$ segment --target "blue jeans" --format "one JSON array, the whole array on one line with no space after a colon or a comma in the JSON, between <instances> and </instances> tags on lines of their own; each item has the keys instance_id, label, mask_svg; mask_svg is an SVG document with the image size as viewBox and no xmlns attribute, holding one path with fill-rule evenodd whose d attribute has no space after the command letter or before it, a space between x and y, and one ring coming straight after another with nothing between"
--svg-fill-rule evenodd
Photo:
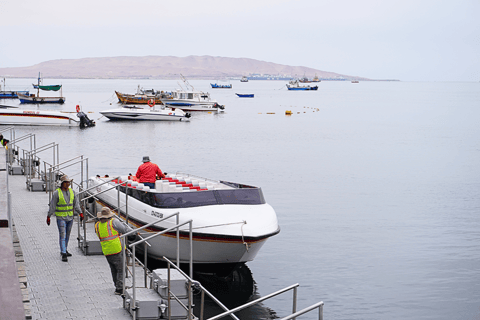
<instances>
[{"instance_id":1,"label":"blue jeans","mask_svg":"<svg viewBox=\"0 0 480 320\"><path fill-rule=\"evenodd\" d=\"M143 184L146 186L150 187L151 189L155 189L155 183L151 183L145 182Z\"/></svg>"},{"instance_id":2,"label":"blue jeans","mask_svg":"<svg viewBox=\"0 0 480 320\"><path fill-rule=\"evenodd\" d=\"M73 219L69 221L64 220L56 218L56 222L57 220L57 225L59 232L59 240L60 250L62 254L66 254L70 235L73 224Z\"/></svg>"}]
</instances>

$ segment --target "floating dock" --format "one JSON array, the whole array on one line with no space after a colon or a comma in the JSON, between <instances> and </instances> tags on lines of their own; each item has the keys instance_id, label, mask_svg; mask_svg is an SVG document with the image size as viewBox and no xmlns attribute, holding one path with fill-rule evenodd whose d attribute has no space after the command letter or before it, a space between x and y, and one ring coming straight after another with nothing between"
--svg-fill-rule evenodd
<instances>
[{"instance_id":1,"label":"floating dock","mask_svg":"<svg viewBox=\"0 0 480 320\"><path fill-rule=\"evenodd\" d=\"M12 216L23 254L26 282L26 287L28 291L29 301L25 301L29 306L31 319L93 319L97 318L106 319L132 319L131 315L123 307L123 300L121 296L113 294L115 289L108 263L103 255L84 255L77 243L77 229L75 223L70 237L68 250L72 255L67 262L62 262L60 252L58 240L58 229L54 218L50 226L45 223L48 210L48 194L44 192L31 192L26 189L24 176L9 175L8 179L12 205Z\"/></svg>"}]
</instances>

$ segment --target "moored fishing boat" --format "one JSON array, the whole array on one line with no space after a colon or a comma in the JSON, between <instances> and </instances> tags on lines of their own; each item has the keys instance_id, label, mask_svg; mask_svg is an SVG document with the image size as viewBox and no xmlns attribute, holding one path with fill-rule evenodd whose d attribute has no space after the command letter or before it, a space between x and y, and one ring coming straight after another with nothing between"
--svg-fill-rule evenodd
<instances>
[{"instance_id":1,"label":"moored fishing boat","mask_svg":"<svg viewBox=\"0 0 480 320\"><path fill-rule=\"evenodd\" d=\"M254 94L241 94L237 93L235 94L239 97L248 98L253 98L254 96Z\"/></svg>"},{"instance_id":2,"label":"moored fishing boat","mask_svg":"<svg viewBox=\"0 0 480 320\"><path fill-rule=\"evenodd\" d=\"M138 84L137 93L133 94L126 94L115 91L115 93L120 103L125 104L148 104L148 100L154 100L156 104L162 104L161 99L162 97L166 97L169 95L163 91L159 92L153 89L145 90L140 88Z\"/></svg>"},{"instance_id":3,"label":"moored fishing boat","mask_svg":"<svg viewBox=\"0 0 480 320\"><path fill-rule=\"evenodd\" d=\"M97 197L101 204L114 208L120 207L120 215L125 218L127 213L125 209L128 202L128 222L134 227L140 227L179 211L179 224L192 219L193 239L193 264L209 265L213 269L217 266L234 265L254 260L257 254L268 238L277 234L280 230L274 209L265 201L261 188L235 183L213 180L182 173L175 173L155 182L155 190L138 183L133 176L125 176L102 185L111 178L97 176L89 179L87 187L94 188ZM174 231L151 239L148 254L155 259L164 256L170 259L176 259L177 243ZM180 233L180 262L188 262L190 256L188 227L182 227ZM176 219L172 218L160 222L147 230L151 233L165 230L176 224Z\"/></svg>"},{"instance_id":4,"label":"moored fishing boat","mask_svg":"<svg viewBox=\"0 0 480 320\"><path fill-rule=\"evenodd\" d=\"M50 103L61 104L65 103L65 97L62 96L62 85L44 85L39 72L38 80L38 84L32 84L35 89L37 89L37 94L23 94L19 93L17 94L20 101L20 103L28 103L39 104ZM49 91L60 91L60 95L57 97L48 97L40 96L40 90Z\"/></svg>"},{"instance_id":5,"label":"moored fishing boat","mask_svg":"<svg viewBox=\"0 0 480 320\"><path fill-rule=\"evenodd\" d=\"M225 84L225 85L214 83L213 85L211 82L211 87L214 88L225 88L230 89L232 88L232 84Z\"/></svg>"},{"instance_id":6,"label":"moored fishing boat","mask_svg":"<svg viewBox=\"0 0 480 320\"><path fill-rule=\"evenodd\" d=\"M312 82L321 82L321 81L317 75L316 73L314 77L311 81Z\"/></svg>"},{"instance_id":7,"label":"moored fishing boat","mask_svg":"<svg viewBox=\"0 0 480 320\"><path fill-rule=\"evenodd\" d=\"M181 76L186 88L187 89L178 89L174 91L170 92L169 96L161 99L162 103L166 106L180 108L185 111L223 111L225 107L222 105L218 104L216 100L211 99L210 94L207 92L199 91L195 90L193 86L182 76Z\"/></svg>"},{"instance_id":8,"label":"moored fishing boat","mask_svg":"<svg viewBox=\"0 0 480 320\"><path fill-rule=\"evenodd\" d=\"M299 80L291 80L293 81L288 81L290 82L286 85L289 91L290 90L302 90L306 91L313 90L318 90L318 86L315 86L311 87L310 85L304 86L305 85L300 85Z\"/></svg>"},{"instance_id":9,"label":"moored fishing boat","mask_svg":"<svg viewBox=\"0 0 480 320\"><path fill-rule=\"evenodd\" d=\"M100 115L101 114L111 120L133 120L162 121L189 121L191 115L178 108L171 108L167 107L157 108L151 101L152 107L125 106L123 107L100 111Z\"/></svg>"},{"instance_id":10,"label":"moored fishing boat","mask_svg":"<svg viewBox=\"0 0 480 320\"><path fill-rule=\"evenodd\" d=\"M6 90L6 82L5 78L2 80L3 84L4 90L2 90L2 86L0 83L0 99L11 99L18 98L18 93L26 95L29 95L29 91L28 90L20 91L16 91Z\"/></svg>"},{"instance_id":11,"label":"moored fishing boat","mask_svg":"<svg viewBox=\"0 0 480 320\"><path fill-rule=\"evenodd\" d=\"M310 83L311 81L304 75L305 76L300 79L299 80L300 83Z\"/></svg>"}]
</instances>

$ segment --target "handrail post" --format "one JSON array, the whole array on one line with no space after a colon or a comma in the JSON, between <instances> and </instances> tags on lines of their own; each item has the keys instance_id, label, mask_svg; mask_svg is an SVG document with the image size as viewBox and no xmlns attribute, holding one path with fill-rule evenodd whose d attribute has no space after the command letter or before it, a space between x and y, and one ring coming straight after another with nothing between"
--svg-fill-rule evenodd
<instances>
[{"instance_id":1,"label":"handrail post","mask_svg":"<svg viewBox=\"0 0 480 320\"><path fill-rule=\"evenodd\" d=\"M297 299L297 287L294 287L293 290L293 303L292 314L296 313ZM292 319L295 320L295 319L296 318Z\"/></svg>"},{"instance_id":2,"label":"handrail post","mask_svg":"<svg viewBox=\"0 0 480 320\"><path fill-rule=\"evenodd\" d=\"M203 289L201 292L201 298L200 315L200 319L198 320L203 320L204 318L204 307L205 297L205 293Z\"/></svg>"}]
</instances>

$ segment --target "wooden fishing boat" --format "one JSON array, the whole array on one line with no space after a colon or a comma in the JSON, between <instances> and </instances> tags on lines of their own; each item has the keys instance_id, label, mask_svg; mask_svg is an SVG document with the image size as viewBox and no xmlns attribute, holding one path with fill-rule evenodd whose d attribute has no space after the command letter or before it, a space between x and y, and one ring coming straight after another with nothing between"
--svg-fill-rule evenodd
<instances>
[{"instance_id":1,"label":"wooden fishing boat","mask_svg":"<svg viewBox=\"0 0 480 320\"><path fill-rule=\"evenodd\" d=\"M32 84L35 89L37 89L37 94L23 94L17 93L20 103L26 103L41 104L48 103L61 104L65 103L65 97L62 96L62 85L43 85L40 72L39 75L37 84ZM49 91L60 91L60 95L57 97L50 97L40 96L40 90Z\"/></svg>"},{"instance_id":2,"label":"wooden fishing boat","mask_svg":"<svg viewBox=\"0 0 480 320\"><path fill-rule=\"evenodd\" d=\"M316 73L315 76L311 81L312 82L321 82L321 81L318 77Z\"/></svg>"},{"instance_id":3,"label":"wooden fishing boat","mask_svg":"<svg viewBox=\"0 0 480 320\"><path fill-rule=\"evenodd\" d=\"M161 99L169 97L169 94L165 92L152 89L145 90L138 85L136 94L126 94L115 91L117 97L120 103L125 104L148 104L149 101L153 101L157 104L162 104Z\"/></svg>"},{"instance_id":4,"label":"wooden fishing boat","mask_svg":"<svg viewBox=\"0 0 480 320\"><path fill-rule=\"evenodd\" d=\"M149 99L150 100L154 100L156 104L162 104L161 100L161 96L156 95L138 94L125 94L115 91L117 97L120 103L125 104L148 104Z\"/></svg>"}]
</instances>

